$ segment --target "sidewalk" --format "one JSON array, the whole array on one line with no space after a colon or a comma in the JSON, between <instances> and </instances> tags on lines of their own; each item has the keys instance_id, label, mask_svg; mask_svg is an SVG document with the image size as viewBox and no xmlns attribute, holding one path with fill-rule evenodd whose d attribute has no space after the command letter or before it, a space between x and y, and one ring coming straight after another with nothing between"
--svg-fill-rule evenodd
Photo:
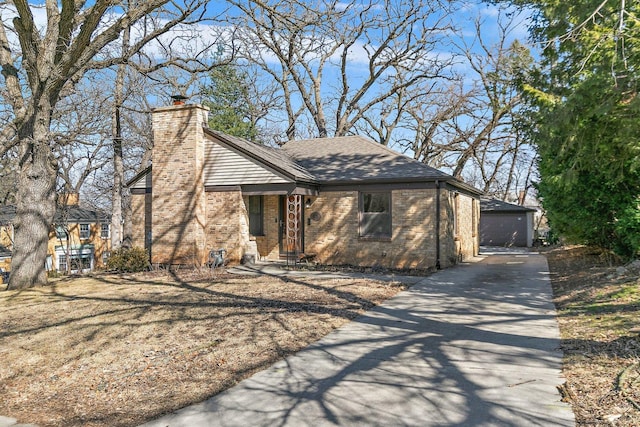
<instances>
[{"instance_id":1,"label":"sidewalk","mask_svg":"<svg viewBox=\"0 0 640 427\"><path fill-rule=\"evenodd\" d=\"M541 255L505 252L486 256L480 261L441 271L429 277L302 351L240 383L235 387L208 400L146 424L147 427L208 426L513 426L574 426L574 418L569 405L562 403L555 387L562 383L558 331L545 258Z\"/></svg>"}]
</instances>

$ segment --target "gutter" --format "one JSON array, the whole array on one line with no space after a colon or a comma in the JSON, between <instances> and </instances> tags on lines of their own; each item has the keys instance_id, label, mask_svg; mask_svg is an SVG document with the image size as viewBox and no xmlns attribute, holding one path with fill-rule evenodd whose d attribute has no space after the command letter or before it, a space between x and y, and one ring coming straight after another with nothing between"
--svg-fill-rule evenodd
<instances>
[{"instance_id":1,"label":"gutter","mask_svg":"<svg viewBox=\"0 0 640 427\"><path fill-rule=\"evenodd\" d=\"M436 269L441 270L441 263L440 256L441 258L440 241L440 225L441 221L440 206L441 185L439 180L435 180L436 190L436 219L435 223L436 233Z\"/></svg>"}]
</instances>

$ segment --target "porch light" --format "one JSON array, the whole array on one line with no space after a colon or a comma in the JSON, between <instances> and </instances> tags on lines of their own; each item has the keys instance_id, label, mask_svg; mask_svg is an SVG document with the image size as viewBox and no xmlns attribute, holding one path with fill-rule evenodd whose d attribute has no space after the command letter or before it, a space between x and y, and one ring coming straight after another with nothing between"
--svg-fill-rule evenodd
<instances>
[{"instance_id":1,"label":"porch light","mask_svg":"<svg viewBox=\"0 0 640 427\"><path fill-rule=\"evenodd\" d=\"M307 198L305 204L305 208L310 208L312 203L311 199L309 198Z\"/></svg>"}]
</instances>

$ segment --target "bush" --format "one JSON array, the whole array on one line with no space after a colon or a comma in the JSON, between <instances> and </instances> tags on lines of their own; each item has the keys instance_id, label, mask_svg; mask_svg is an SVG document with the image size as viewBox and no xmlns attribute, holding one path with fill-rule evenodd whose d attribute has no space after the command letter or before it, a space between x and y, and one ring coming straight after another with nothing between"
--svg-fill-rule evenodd
<instances>
[{"instance_id":1,"label":"bush","mask_svg":"<svg viewBox=\"0 0 640 427\"><path fill-rule=\"evenodd\" d=\"M123 248L113 251L107 261L107 269L122 272L140 272L148 269L150 264L149 263L147 251L145 249L137 247L131 248Z\"/></svg>"}]
</instances>

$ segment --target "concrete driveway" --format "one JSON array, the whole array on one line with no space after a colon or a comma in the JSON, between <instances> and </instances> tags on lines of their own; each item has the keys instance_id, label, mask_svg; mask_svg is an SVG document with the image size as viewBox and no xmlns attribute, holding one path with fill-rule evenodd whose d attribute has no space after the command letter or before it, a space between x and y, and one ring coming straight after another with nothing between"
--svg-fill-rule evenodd
<instances>
[{"instance_id":1,"label":"concrete driveway","mask_svg":"<svg viewBox=\"0 0 640 427\"><path fill-rule=\"evenodd\" d=\"M569 405L561 402L556 386L562 383L558 332L545 257L527 252L503 251L480 257L472 262L436 273L307 348L206 401L149 423L145 426L514 426L573 426L575 422Z\"/></svg>"}]
</instances>

